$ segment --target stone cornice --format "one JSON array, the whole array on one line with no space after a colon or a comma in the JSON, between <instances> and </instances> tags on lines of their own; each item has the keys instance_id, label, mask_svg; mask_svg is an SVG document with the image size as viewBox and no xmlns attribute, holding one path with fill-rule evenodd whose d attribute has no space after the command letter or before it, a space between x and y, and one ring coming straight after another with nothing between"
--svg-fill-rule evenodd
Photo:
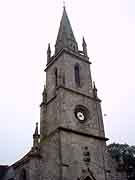
<instances>
[{"instance_id":1,"label":"stone cornice","mask_svg":"<svg viewBox=\"0 0 135 180\"><path fill-rule=\"evenodd\" d=\"M62 86L58 86L56 90L57 91L62 88L63 89L64 89L73 93L77 93L75 94L81 95L90 99L98 102L101 103L101 101L98 97L96 98L91 96L78 91L74 89L68 88L64 86L60 85ZM40 107L45 106L52 102L57 96L58 95L55 95L51 98L45 103L42 102L40 105Z\"/></svg>"},{"instance_id":2,"label":"stone cornice","mask_svg":"<svg viewBox=\"0 0 135 180\"><path fill-rule=\"evenodd\" d=\"M68 128L60 126L58 127L47 135L45 138L48 138L54 135L54 134L59 132L60 131L64 131L76 134L81 135L86 137L90 137L100 140L104 141L108 141L109 139L105 137L101 136L97 136L92 134L80 131ZM42 139L41 141L41 145L43 143Z\"/></svg>"},{"instance_id":3,"label":"stone cornice","mask_svg":"<svg viewBox=\"0 0 135 180\"><path fill-rule=\"evenodd\" d=\"M109 139L105 137L101 136L98 136L84 132L78 131L76 130L63 127L58 127L58 129L64 131L74 133L80 135L89 137L93 137L93 138L105 141L108 141Z\"/></svg>"},{"instance_id":4,"label":"stone cornice","mask_svg":"<svg viewBox=\"0 0 135 180\"><path fill-rule=\"evenodd\" d=\"M62 88L68 91L81 95L93 100L99 102L100 102L102 101L98 98L93 97L89 95L85 94L74 89L68 88L64 86L59 86L58 89L61 88Z\"/></svg>"},{"instance_id":5,"label":"stone cornice","mask_svg":"<svg viewBox=\"0 0 135 180\"><path fill-rule=\"evenodd\" d=\"M78 60L82 61L88 64L91 64L91 62L90 62L88 57L80 54L72 51L66 48L63 48L62 50L58 52L55 56L52 57L49 63L48 63L46 68L45 71L60 57L63 53L64 52L71 55L72 56L76 57L77 59L78 57Z\"/></svg>"}]
</instances>

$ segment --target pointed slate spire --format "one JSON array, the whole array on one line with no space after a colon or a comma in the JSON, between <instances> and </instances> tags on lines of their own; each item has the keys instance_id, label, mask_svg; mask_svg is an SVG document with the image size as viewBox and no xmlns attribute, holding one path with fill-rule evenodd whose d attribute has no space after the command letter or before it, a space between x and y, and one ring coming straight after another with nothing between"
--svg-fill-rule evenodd
<instances>
[{"instance_id":1,"label":"pointed slate spire","mask_svg":"<svg viewBox=\"0 0 135 180\"><path fill-rule=\"evenodd\" d=\"M70 24L70 22L67 15L66 10L64 5L63 9L63 13L62 18L60 24L59 31L57 37L55 48L55 53L58 53L61 49L66 48L68 48L74 51L77 51L78 50L78 46L72 30L72 28Z\"/></svg>"}]
</instances>

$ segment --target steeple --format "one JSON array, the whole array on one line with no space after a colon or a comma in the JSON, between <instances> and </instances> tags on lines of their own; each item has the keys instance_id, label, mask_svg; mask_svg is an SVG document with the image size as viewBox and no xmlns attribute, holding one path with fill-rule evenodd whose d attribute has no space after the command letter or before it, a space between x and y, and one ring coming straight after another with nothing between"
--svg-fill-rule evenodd
<instances>
[{"instance_id":1,"label":"steeple","mask_svg":"<svg viewBox=\"0 0 135 180\"><path fill-rule=\"evenodd\" d=\"M65 7L64 5L63 9L63 13L62 18L60 24L59 31L57 37L55 48L55 54L59 52L61 49L66 48L67 48L73 51L77 51L78 50L78 46L72 30L72 28L69 20L67 14Z\"/></svg>"}]
</instances>

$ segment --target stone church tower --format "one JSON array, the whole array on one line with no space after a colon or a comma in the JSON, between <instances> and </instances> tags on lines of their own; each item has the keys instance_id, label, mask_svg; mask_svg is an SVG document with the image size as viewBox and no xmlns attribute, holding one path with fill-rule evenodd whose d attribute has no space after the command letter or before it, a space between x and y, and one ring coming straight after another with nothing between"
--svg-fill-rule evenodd
<instances>
[{"instance_id":1,"label":"stone church tower","mask_svg":"<svg viewBox=\"0 0 135 180\"><path fill-rule=\"evenodd\" d=\"M48 47L47 56L47 66L45 70L46 74L46 85L43 94L43 101L41 105L41 117L40 121L41 135L41 149L44 161L41 171L44 172L41 179L67 179L71 180L76 179L84 179L88 177L92 180L95 179L105 180L105 160L104 153L106 146L106 140L104 131L100 100L97 95L97 90L95 86L92 82L92 79L90 69L91 62L89 60L87 53L87 46L83 37L83 42L82 44L83 48L82 52L78 50L78 46L69 21L65 8L64 8L56 43L54 56L51 56L50 44Z\"/></svg>"},{"instance_id":2,"label":"stone church tower","mask_svg":"<svg viewBox=\"0 0 135 180\"><path fill-rule=\"evenodd\" d=\"M0 175L2 180L116 180L126 180L124 173L118 172L116 171L117 165L106 153L106 144L107 138L105 137L100 100L97 95L97 90L95 85L92 81L90 67L91 63L87 53L87 45L83 37L82 47L82 51L78 50L78 45L72 30L66 11L64 6L63 13L55 46L55 52L52 57L51 52L50 44L48 45L47 56L47 65L45 70L46 74L46 85L44 86L43 99L40 108L40 136L38 130L38 124L36 124L36 128L33 137L33 147L22 159L10 166L0 166Z\"/></svg>"}]
</instances>

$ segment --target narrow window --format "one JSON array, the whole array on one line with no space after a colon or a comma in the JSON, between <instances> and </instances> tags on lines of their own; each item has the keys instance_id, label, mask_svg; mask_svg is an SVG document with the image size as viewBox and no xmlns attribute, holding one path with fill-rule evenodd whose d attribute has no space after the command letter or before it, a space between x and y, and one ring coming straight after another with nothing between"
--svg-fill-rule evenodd
<instances>
[{"instance_id":1,"label":"narrow window","mask_svg":"<svg viewBox=\"0 0 135 180\"><path fill-rule=\"evenodd\" d=\"M58 72L56 67L54 72L55 74L55 87L57 87L58 83Z\"/></svg>"},{"instance_id":2,"label":"narrow window","mask_svg":"<svg viewBox=\"0 0 135 180\"><path fill-rule=\"evenodd\" d=\"M75 74L75 81L77 86L80 87L80 69L78 64L76 64L74 68Z\"/></svg>"}]
</instances>

